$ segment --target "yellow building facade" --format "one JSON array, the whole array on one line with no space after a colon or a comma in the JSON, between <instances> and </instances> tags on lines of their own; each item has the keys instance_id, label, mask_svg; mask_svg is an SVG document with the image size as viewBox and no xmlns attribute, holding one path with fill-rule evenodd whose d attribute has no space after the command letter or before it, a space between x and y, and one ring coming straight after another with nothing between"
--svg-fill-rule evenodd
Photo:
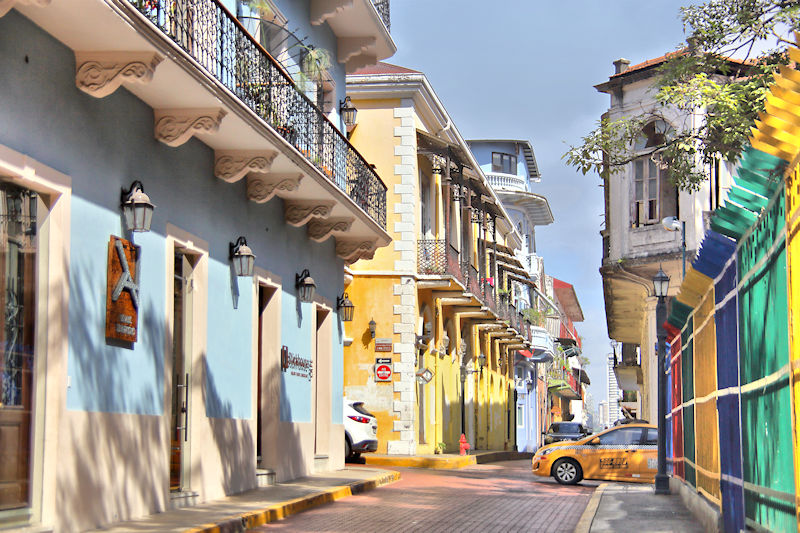
<instances>
[{"instance_id":1,"label":"yellow building facade","mask_svg":"<svg viewBox=\"0 0 800 533\"><path fill-rule=\"evenodd\" d=\"M507 300L508 279L500 250L512 250L520 246L520 237L465 143L423 73L384 63L349 76L347 91L359 112L350 140L376 168L387 184L387 229L394 243L377 251L372 259L355 262L346 272L345 289L355 308L353 321L345 323L344 388L347 399L361 401L378 419L378 453L404 455L458 452L460 435L464 434L472 449L510 450L515 448L514 391L514 353L530 347L530 326ZM390 364L392 377L376 375L376 364Z\"/></svg>"}]
</instances>

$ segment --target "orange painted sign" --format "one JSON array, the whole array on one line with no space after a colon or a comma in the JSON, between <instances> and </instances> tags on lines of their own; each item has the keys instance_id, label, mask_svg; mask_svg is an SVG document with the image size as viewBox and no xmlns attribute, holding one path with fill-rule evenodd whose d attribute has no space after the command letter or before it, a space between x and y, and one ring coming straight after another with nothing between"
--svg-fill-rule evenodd
<instances>
[{"instance_id":1,"label":"orange painted sign","mask_svg":"<svg viewBox=\"0 0 800 533\"><path fill-rule=\"evenodd\" d=\"M111 235L108 248L107 285L106 312L106 338L131 342L137 342L138 322L139 292L137 275L138 271L138 248L131 242Z\"/></svg>"}]
</instances>

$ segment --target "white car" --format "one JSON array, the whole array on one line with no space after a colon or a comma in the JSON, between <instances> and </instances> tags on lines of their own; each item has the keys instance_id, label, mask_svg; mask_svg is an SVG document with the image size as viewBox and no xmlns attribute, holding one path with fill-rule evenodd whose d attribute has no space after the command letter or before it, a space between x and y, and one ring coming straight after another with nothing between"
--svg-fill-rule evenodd
<instances>
[{"instance_id":1,"label":"white car","mask_svg":"<svg viewBox=\"0 0 800 533\"><path fill-rule=\"evenodd\" d=\"M375 416L367 411L363 406L363 402L349 400L345 398L344 403L345 453L345 458L357 458L362 452L372 452L376 451L378 446L377 433L377 420Z\"/></svg>"}]
</instances>

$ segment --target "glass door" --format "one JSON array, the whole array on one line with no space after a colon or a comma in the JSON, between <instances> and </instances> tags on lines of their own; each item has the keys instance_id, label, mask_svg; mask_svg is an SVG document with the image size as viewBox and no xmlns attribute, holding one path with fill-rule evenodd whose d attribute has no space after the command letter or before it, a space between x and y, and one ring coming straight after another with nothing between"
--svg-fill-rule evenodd
<instances>
[{"instance_id":1,"label":"glass door","mask_svg":"<svg viewBox=\"0 0 800 533\"><path fill-rule=\"evenodd\" d=\"M192 273L193 268L189 256L177 248L174 255L173 332L172 372L171 434L170 463L170 491L181 491L186 489L187 478L189 438L190 374L191 305Z\"/></svg>"},{"instance_id":2,"label":"glass door","mask_svg":"<svg viewBox=\"0 0 800 533\"><path fill-rule=\"evenodd\" d=\"M30 506L30 492L34 347L36 232L37 196L34 192L0 181L0 321L0 423L0 510L6 510Z\"/></svg>"}]
</instances>

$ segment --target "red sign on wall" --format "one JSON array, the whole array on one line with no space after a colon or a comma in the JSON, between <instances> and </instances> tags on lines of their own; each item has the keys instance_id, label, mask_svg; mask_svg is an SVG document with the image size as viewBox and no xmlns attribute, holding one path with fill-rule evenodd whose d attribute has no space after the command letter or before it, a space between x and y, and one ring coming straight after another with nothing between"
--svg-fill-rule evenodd
<instances>
[{"instance_id":1,"label":"red sign on wall","mask_svg":"<svg viewBox=\"0 0 800 533\"><path fill-rule=\"evenodd\" d=\"M375 378L376 382L392 382L392 375L391 358L376 358L375 371Z\"/></svg>"}]
</instances>

